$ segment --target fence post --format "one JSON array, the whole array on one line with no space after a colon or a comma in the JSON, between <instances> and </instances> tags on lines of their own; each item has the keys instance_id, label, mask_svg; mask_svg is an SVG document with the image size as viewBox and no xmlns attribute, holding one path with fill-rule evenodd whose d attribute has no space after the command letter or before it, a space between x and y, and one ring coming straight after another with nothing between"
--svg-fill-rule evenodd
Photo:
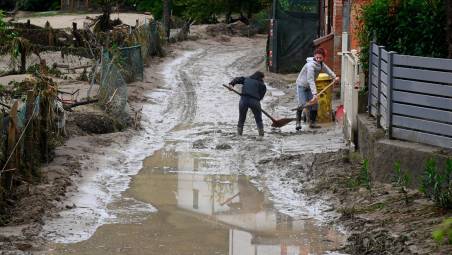
<instances>
[{"instance_id":1,"label":"fence post","mask_svg":"<svg viewBox=\"0 0 452 255\"><path fill-rule=\"evenodd\" d=\"M371 41L369 49L369 53L368 70L368 115L371 116L372 102L372 66L373 56L372 51L374 43L374 41Z\"/></svg>"},{"instance_id":2,"label":"fence post","mask_svg":"<svg viewBox=\"0 0 452 255\"><path fill-rule=\"evenodd\" d=\"M387 103L388 101L387 110L387 114L388 114L387 118L388 124L387 122L388 135L389 139L392 139L392 125L393 113L392 115L393 107L393 60L395 52L391 51L390 53L389 51L388 64L388 79L387 83L388 87L387 96L388 94Z\"/></svg>"},{"instance_id":3,"label":"fence post","mask_svg":"<svg viewBox=\"0 0 452 255\"><path fill-rule=\"evenodd\" d=\"M9 116L8 134L7 155L7 160L9 159L5 170L11 170L6 172L4 182L5 180L5 185L4 185L6 189L11 190L13 182L13 172L16 171L11 169L16 169L17 165L16 159L15 150L14 148L17 141L16 137L17 129L17 117L18 105L18 101L16 101L11 108Z\"/></svg>"},{"instance_id":4,"label":"fence post","mask_svg":"<svg viewBox=\"0 0 452 255\"><path fill-rule=\"evenodd\" d=\"M342 35L342 47L341 66L341 78L346 77L345 76L345 72L344 70L345 62L345 52L348 52L348 34L347 32L343 32ZM341 79L341 101L343 104L344 100L345 82Z\"/></svg>"},{"instance_id":5,"label":"fence post","mask_svg":"<svg viewBox=\"0 0 452 255\"><path fill-rule=\"evenodd\" d=\"M377 106L377 111L376 115L377 123L377 127L380 128L382 127L381 124L380 99L381 101L381 53L384 48L384 46L378 46L378 54L377 79Z\"/></svg>"},{"instance_id":6,"label":"fence post","mask_svg":"<svg viewBox=\"0 0 452 255\"><path fill-rule=\"evenodd\" d=\"M33 134L34 126L32 122L28 129L23 131L26 132L24 146L25 146L24 151L24 158L27 169L25 169L27 175L24 177L31 178L31 175L36 174L35 171L37 168L35 165L35 160L33 157L34 153L34 149ZM35 100L35 95L33 90L29 90L27 93L26 108L26 119L25 123L31 122L33 117L34 112Z\"/></svg>"}]
</instances>

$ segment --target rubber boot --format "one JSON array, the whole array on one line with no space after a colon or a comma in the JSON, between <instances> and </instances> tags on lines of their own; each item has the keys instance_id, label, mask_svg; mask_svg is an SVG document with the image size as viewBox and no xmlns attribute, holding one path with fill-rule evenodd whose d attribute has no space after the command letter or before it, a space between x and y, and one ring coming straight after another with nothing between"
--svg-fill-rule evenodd
<instances>
[{"instance_id":1,"label":"rubber boot","mask_svg":"<svg viewBox=\"0 0 452 255\"><path fill-rule=\"evenodd\" d=\"M242 136L243 134L243 127L237 127L237 135Z\"/></svg>"},{"instance_id":2,"label":"rubber boot","mask_svg":"<svg viewBox=\"0 0 452 255\"><path fill-rule=\"evenodd\" d=\"M301 121L297 120L296 123L296 129L297 131L301 130Z\"/></svg>"},{"instance_id":3,"label":"rubber boot","mask_svg":"<svg viewBox=\"0 0 452 255\"><path fill-rule=\"evenodd\" d=\"M259 128L258 130L259 136L262 136L260 137L264 136L264 129L263 128Z\"/></svg>"},{"instance_id":4,"label":"rubber boot","mask_svg":"<svg viewBox=\"0 0 452 255\"><path fill-rule=\"evenodd\" d=\"M316 124L317 115L318 111L310 111L310 122L309 127L315 129L321 128L320 126Z\"/></svg>"},{"instance_id":5,"label":"rubber boot","mask_svg":"<svg viewBox=\"0 0 452 255\"><path fill-rule=\"evenodd\" d=\"M301 124L302 114L302 110L297 110L296 117L296 126L295 128L297 131L301 129Z\"/></svg>"}]
</instances>

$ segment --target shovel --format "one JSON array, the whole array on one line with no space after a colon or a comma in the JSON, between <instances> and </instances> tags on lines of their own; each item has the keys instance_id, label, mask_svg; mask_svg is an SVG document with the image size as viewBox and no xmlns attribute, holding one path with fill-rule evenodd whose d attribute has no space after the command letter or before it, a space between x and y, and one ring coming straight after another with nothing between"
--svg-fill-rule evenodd
<instances>
[{"instance_id":1,"label":"shovel","mask_svg":"<svg viewBox=\"0 0 452 255\"><path fill-rule=\"evenodd\" d=\"M286 118L280 119L278 120L273 118L272 116L262 109L261 108L262 113L266 116L271 119L272 123L272 125L270 126L277 128L282 127L295 120L295 118ZM223 84L224 87L233 92L241 96L242 96L242 94L234 89L228 86Z\"/></svg>"},{"instance_id":2,"label":"shovel","mask_svg":"<svg viewBox=\"0 0 452 255\"><path fill-rule=\"evenodd\" d=\"M313 105L308 102L298 107L291 109L292 111L301 110L308 107ZM334 81L329 84L316 95L319 96L325 92L328 88L335 84L335 81Z\"/></svg>"}]
</instances>

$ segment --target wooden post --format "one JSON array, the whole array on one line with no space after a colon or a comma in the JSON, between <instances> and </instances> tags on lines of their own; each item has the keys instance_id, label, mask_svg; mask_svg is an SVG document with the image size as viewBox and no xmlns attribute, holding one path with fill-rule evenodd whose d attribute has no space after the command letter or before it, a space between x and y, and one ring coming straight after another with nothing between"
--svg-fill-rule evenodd
<instances>
[{"instance_id":1,"label":"wooden post","mask_svg":"<svg viewBox=\"0 0 452 255\"><path fill-rule=\"evenodd\" d=\"M8 133L7 156L7 160L10 156L11 157L8 163L7 164L6 169L14 169L17 167L16 156L14 155L15 151L14 148L16 143L17 123L17 121L18 101L15 101L15 102L11 108L9 118ZM13 176L13 171L9 171L5 173L4 183L4 187L9 190L13 189L12 188Z\"/></svg>"},{"instance_id":2,"label":"wooden post","mask_svg":"<svg viewBox=\"0 0 452 255\"><path fill-rule=\"evenodd\" d=\"M48 75L47 64L46 66L46 61L45 59L41 59L40 64L40 71L41 75L46 76Z\"/></svg>"},{"instance_id":3,"label":"wooden post","mask_svg":"<svg viewBox=\"0 0 452 255\"><path fill-rule=\"evenodd\" d=\"M26 111L26 119L25 123L30 123L26 131L24 146L25 144L24 153L24 160L26 167L27 165L25 178L29 178L33 175L37 176L37 168L35 164L35 161L33 157L34 152L33 131L33 124L32 120L34 109L35 97L33 89L27 92Z\"/></svg>"}]
</instances>

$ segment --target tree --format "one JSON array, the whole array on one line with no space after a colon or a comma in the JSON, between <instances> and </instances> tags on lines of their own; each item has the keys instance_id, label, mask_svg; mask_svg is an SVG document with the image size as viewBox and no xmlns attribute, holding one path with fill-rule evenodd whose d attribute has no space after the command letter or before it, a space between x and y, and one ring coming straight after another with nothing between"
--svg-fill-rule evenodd
<instances>
[{"instance_id":1,"label":"tree","mask_svg":"<svg viewBox=\"0 0 452 255\"><path fill-rule=\"evenodd\" d=\"M118 3L118 0L95 0L95 2L94 2L97 6L101 8L102 12L102 14L99 21L100 29L103 31L109 30L112 27L110 21L110 16L112 11L112 7Z\"/></svg>"},{"instance_id":2,"label":"tree","mask_svg":"<svg viewBox=\"0 0 452 255\"><path fill-rule=\"evenodd\" d=\"M20 0L16 1L16 9L19 9L29 11L45 11L56 8L56 6L59 6L60 0Z\"/></svg>"},{"instance_id":3,"label":"tree","mask_svg":"<svg viewBox=\"0 0 452 255\"><path fill-rule=\"evenodd\" d=\"M446 9L445 7L446 12L447 22L446 30L447 36L446 34L448 46L448 58L452 58L452 0L445 0Z\"/></svg>"},{"instance_id":4,"label":"tree","mask_svg":"<svg viewBox=\"0 0 452 255\"><path fill-rule=\"evenodd\" d=\"M163 0L163 23L165 30L167 39L169 42L170 32L170 22L171 24L170 15L170 0Z\"/></svg>"}]
</instances>

